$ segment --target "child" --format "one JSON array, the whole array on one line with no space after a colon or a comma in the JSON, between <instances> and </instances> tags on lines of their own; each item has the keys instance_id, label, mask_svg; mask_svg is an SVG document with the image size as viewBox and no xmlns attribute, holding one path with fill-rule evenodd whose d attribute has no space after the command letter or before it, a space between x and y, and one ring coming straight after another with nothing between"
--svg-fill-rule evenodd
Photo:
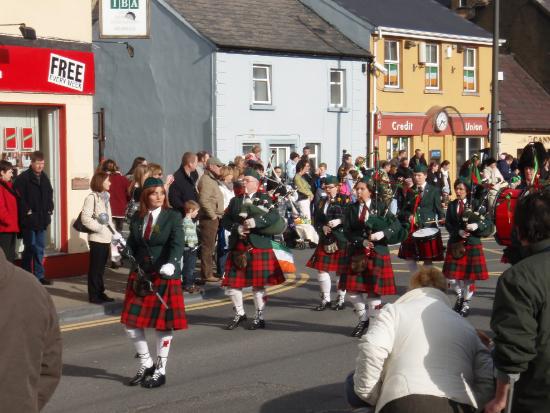
<instances>
[{"instance_id":1,"label":"child","mask_svg":"<svg viewBox=\"0 0 550 413\"><path fill-rule=\"evenodd\" d=\"M191 293L198 292L199 290L194 284L194 273L197 257L198 244L197 227L197 223L193 221L196 218L200 208L199 204L194 201L190 200L184 203L184 208L185 216L183 220L184 244L184 248L182 262L182 286L185 291Z\"/></svg>"}]
</instances>

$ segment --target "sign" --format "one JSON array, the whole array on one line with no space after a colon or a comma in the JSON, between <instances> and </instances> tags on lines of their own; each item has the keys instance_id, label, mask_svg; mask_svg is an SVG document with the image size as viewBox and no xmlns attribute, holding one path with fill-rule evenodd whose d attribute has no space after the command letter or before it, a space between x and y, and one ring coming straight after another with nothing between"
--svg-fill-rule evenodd
<instances>
[{"instance_id":1,"label":"sign","mask_svg":"<svg viewBox=\"0 0 550 413\"><path fill-rule=\"evenodd\" d=\"M29 92L40 92L64 94L77 94L90 95L94 94L95 83L94 68L94 57L92 52L16 46L8 46L0 45L0 71L2 75L0 79L0 91Z\"/></svg>"},{"instance_id":2,"label":"sign","mask_svg":"<svg viewBox=\"0 0 550 413\"><path fill-rule=\"evenodd\" d=\"M34 133L33 128L27 127L21 129L22 133L21 134L21 139L22 143L21 147L23 151L32 151L35 149L34 142Z\"/></svg>"},{"instance_id":3,"label":"sign","mask_svg":"<svg viewBox=\"0 0 550 413\"><path fill-rule=\"evenodd\" d=\"M99 0L100 16L100 38L148 38L150 33L150 0Z\"/></svg>"},{"instance_id":4,"label":"sign","mask_svg":"<svg viewBox=\"0 0 550 413\"><path fill-rule=\"evenodd\" d=\"M18 147L17 136L17 128L13 127L6 127L5 129L4 127L3 142L3 147L5 151L17 151Z\"/></svg>"},{"instance_id":5,"label":"sign","mask_svg":"<svg viewBox=\"0 0 550 413\"><path fill-rule=\"evenodd\" d=\"M441 158L441 150L431 150L430 153L430 160L438 160L438 162Z\"/></svg>"},{"instance_id":6,"label":"sign","mask_svg":"<svg viewBox=\"0 0 550 413\"><path fill-rule=\"evenodd\" d=\"M409 116L405 115L381 114L376 114L376 134L384 136L413 136L430 135L443 136L447 135L466 136L487 136L489 131L488 127L487 116L480 117L464 115L461 120L458 116L450 116L449 123L442 132L434 130L434 124L433 120L424 115L413 115Z\"/></svg>"}]
</instances>

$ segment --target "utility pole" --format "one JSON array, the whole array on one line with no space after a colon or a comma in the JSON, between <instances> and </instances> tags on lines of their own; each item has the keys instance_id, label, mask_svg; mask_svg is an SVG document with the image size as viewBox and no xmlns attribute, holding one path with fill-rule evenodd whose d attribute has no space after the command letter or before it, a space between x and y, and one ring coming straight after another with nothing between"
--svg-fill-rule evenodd
<instances>
[{"instance_id":1,"label":"utility pole","mask_svg":"<svg viewBox=\"0 0 550 413\"><path fill-rule=\"evenodd\" d=\"M491 156L498 160L499 150L499 82L498 77L499 71L499 44L500 32L499 28L500 20L500 0L493 0L493 7L494 11L493 20L493 32L492 77L492 90L491 113L491 137L490 141L491 145Z\"/></svg>"},{"instance_id":2,"label":"utility pole","mask_svg":"<svg viewBox=\"0 0 550 413\"><path fill-rule=\"evenodd\" d=\"M105 136L105 112L104 108L100 108L100 112L97 112L98 116L98 162L100 163L104 160Z\"/></svg>"}]
</instances>

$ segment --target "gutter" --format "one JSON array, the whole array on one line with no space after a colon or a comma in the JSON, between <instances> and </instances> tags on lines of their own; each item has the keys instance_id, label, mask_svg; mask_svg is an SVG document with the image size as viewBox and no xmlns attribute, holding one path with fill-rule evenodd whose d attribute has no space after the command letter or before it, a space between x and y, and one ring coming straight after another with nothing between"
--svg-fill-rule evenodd
<instances>
[{"instance_id":1,"label":"gutter","mask_svg":"<svg viewBox=\"0 0 550 413\"><path fill-rule=\"evenodd\" d=\"M384 30L385 35L394 36L399 36L420 39L444 41L473 44L492 45L492 37L481 37L458 35L449 34L433 32L429 32L410 29L405 29L381 26L379 26L377 31ZM506 43L506 39L500 39L500 44L501 46Z\"/></svg>"}]
</instances>

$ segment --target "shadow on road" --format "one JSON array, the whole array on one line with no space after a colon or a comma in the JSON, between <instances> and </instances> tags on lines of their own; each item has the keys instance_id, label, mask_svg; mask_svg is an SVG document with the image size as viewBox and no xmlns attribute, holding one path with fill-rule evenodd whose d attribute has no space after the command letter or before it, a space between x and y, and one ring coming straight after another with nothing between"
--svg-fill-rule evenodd
<instances>
[{"instance_id":1,"label":"shadow on road","mask_svg":"<svg viewBox=\"0 0 550 413\"><path fill-rule=\"evenodd\" d=\"M67 364L63 365L62 375L69 377L81 377L117 381L115 382L125 383L128 381L129 377L122 376L117 374L113 374L108 372L104 369L73 365Z\"/></svg>"}]
</instances>

